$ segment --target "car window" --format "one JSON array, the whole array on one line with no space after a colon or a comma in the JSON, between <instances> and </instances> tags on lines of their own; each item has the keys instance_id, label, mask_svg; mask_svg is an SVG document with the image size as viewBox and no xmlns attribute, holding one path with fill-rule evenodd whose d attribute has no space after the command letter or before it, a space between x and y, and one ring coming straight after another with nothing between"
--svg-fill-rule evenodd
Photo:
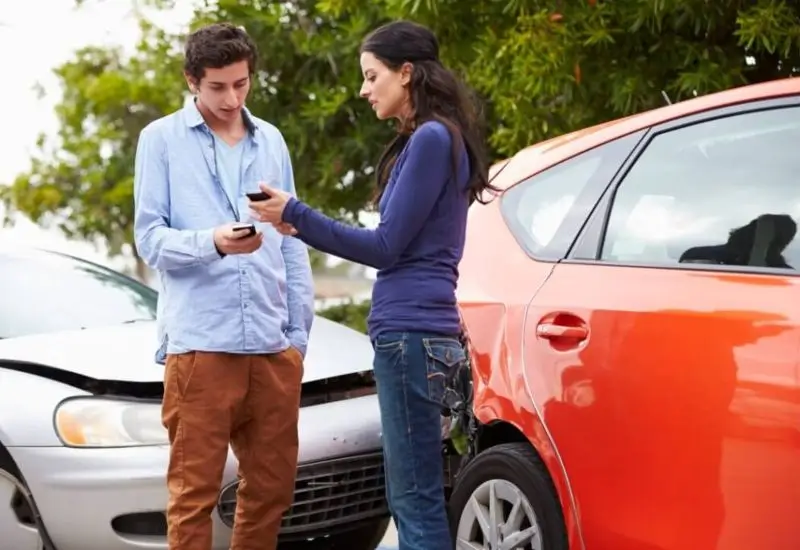
<instances>
[{"instance_id":1,"label":"car window","mask_svg":"<svg viewBox=\"0 0 800 550\"><path fill-rule=\"evenodd\" d=\"M514 186L504 193L501 208L505 219L510 229L527 253L535 258L554 259L562 258L570 247L582 224L606 186L642 135L638 133L626 136L592 149L536 174Z\"/></svg>"},{"instance_id":2,"label":"car window","mask_svg":"<svg viewBox=\"0 0 800 550\"><path fill-rule=\"evenodd\" d=\"M157 306L157 293L152 289L122 275L90 263L55 254L44 253L35 255L0 255L0 339L63 330L69 330L114 325L146 319L155 319Z\"/></svg>"},{"instance_id":3,"label":"car window","mask_svg":"<svg viewBox=\"0 0 800 550\"><path fill-rule=\"evenodd\" d=\"M796 145L800 140L800 108L793 107L745 113L703 122L657 135L645 149L622 181L614 198L600 258L607 261L656 264L687 264L692 263L794 269L800 266L800 245L795 238L800 207L800 159L796 155Z\"/></svg>"}]
</instances>

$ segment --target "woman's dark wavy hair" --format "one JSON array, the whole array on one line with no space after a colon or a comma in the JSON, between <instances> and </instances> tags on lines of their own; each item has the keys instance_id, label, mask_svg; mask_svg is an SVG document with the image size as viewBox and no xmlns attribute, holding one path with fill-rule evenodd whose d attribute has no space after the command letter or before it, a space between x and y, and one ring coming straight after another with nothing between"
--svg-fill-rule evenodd
<instances>
[{"instance_id":1,"label":"woman's dark wavy hair","mask_svg":"<svg viewBox=\"0 0 800 550\"><path fill-rule=\"evenodd\" d=\"M468 155L471 173L469 182L470 203L476 200L483 203L482 192L487 189L497 191L489 182L487 161L484 150L481 114L477 102L462 81L439 61L439 45L436 37L427 27L408 21L395 21L375 29L364 40L360 49L361 53L370 53L392 70L399 70L406 62L413 66L409 89L413 116L399 125L397 134L384 151L379 160L376 172L377 188L376 205L385 190L393 165L415 128L428 121L435 120L445 125L451 133L453 145L452 152L453 173L456 173L462 142Z\"/></svg>"}]
</instances>

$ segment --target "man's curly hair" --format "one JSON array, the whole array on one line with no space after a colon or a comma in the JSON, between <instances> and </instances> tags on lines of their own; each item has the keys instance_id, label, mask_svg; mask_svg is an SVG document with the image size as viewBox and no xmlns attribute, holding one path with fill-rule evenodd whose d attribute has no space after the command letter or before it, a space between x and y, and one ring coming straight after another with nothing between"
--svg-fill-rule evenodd
<instances>
[{"instance_id":1,"label":"man's curly hair","mask_svg":"<svg viewBox=\"0 0 800 550\"><path fill-rule=\"evenodd\" d=\"M256 45L246 32L241 28L229 23L215 23L201 28L190 34L185 45L184 72L198 82L205 76L205 70L209 68L222 68L241 61L247 60L250 74L254 73L258 55Z\"/></svg>"}]
</instances>

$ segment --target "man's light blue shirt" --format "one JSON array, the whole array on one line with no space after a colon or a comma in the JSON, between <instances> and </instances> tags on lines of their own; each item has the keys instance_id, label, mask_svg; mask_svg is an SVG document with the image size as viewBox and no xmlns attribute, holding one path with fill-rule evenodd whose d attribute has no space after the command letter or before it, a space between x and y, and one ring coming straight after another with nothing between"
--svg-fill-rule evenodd
<instances>
[{"instance_id":1,"label":"man's light blue shirt","mask_svg":"<svg viewBox=\"0 0 800 550\"><path fill-rule=\"evenodd\" d=\"M236 221L250 221L245 193L258 191L258 182L264 181L295 195L292 165L285 141L276 127L245 112L247 137L242 144L240 186L220 172L214 135L205 123L193 100L189 99L182 110L150 123L140 134L135 161L134 194L135 209L134 236L139 255L152 268L158 271L162 287L158 306L159 346L156 360L163 362L166 354L190 351L209 351L235 353L275 353L293 346L305 355L314 313L314 291L307 245L292 237L284 237L268 224L253 222L264 235L263 245L254 253L220 256L213 241L214 227Z\"/></svg>"}]
</instances>

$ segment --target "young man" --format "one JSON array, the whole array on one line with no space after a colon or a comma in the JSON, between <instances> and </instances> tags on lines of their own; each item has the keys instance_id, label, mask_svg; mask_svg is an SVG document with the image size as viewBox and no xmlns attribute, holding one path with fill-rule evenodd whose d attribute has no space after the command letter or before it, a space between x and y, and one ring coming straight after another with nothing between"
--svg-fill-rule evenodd
<instances>
[{"instance_id":1,"label":"young man","mask_svg":"<svg viewBox=\"0 0 800 550\"><path fill-rule=\"evenodd\" d=\"M185 50L185 77L193 95L181 110L151 123L140 134L135 163L135 243L142 258L159 273L162 288L159 307L160 360L166 360L162 417L170 438L168 525L170 550L210 550L212 546L212 512L216 504L230 444L238 460L241 478L231 550L275 549L281 518L292 502L298 451L297 428L303 361L313 316L313 291L308 250L299 240L281 235L270 225L255 223L256 233L236 229L250 220L246 193L259 192L259 182L271 182L294 194L293 169L284 139L276 127L251 115L244 106L257 58L256 47L243 30L227 24L212 24L189 35Z\"/></svg>"}]
</instances>

